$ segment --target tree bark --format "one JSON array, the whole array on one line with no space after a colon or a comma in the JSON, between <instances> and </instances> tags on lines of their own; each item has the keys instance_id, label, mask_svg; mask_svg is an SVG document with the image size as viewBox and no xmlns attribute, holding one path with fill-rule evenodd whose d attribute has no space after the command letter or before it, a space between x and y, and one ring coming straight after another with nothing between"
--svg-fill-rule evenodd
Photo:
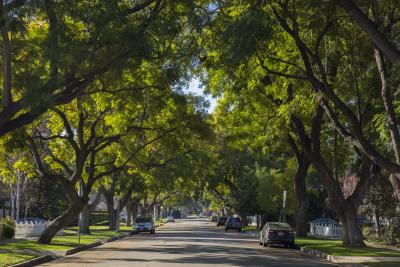
<instances>
[{"instance_id":1,"label":"tree bark","mask_svg":"<svg viewBox=\"0 0 400 267\"><path fill-rule=\"evenodd\" d=\"M356 22L368 35L371 40L388 58L393 64L400 60L400 52L393 44L388 41L384 35L378 29L377 25L372 21L350 0L335 0Z\"/></svg>"},{"instance_id":2,"label":"tree bark","mask_svg":"<svg viewBox=\"0 0 400 267\"><path fill-rule=\"evenodd\" d=\"M90 213L91 215L90 205L87 203L86 203L83 208L81 213L80 214L79 225L79 229L81 234L90 234Z\"/></svg>"},{"instance_id":3,"label":"tree bark","mask_svg":"<svg viewBox=\"0 0 400 267\"><path fill-rule=\"evenodd\" d=\"M108 192L104 192L104 196L106 200L107 209L108 213L109 223L109 230L114 231L117 229L117 212L114 208L114 196Z\"/></svg>"},{"instance_id":4,"label":"tree bark","mask_svg":"<svg viewBox=\"0 0 400 267\"><path fill-rule=\"evenodd\" d=\"M12 101L11 88L11 52L11 47L9 38L8 33L8 31L6 19L7 14L4 14L4 9L1 13L1 20L0 24L1 24L0 28L2 37L3 61L3 107L6 108L11 105Z\"/></svg>"},{"instance_id":5,"label":"tree bark","mask_svg":"<svg viewBox=\"0 0 400 267\"><path fill-rule=\"evenodd\" d=\"M127 226L131 226L132 224L132 200L130 200L127 202L126 209L127 217L126 224Z\"/></svg>"},{"instance_id":6,"label":"tree bark","mask_svg":"<svg viewBox=\"0 0 400 267\"><path fill-rule=\"evenodd\" d=\"M137 219L138 215L138 203L137 201L133 201L132 204L132 218L133 222Z\"/></svg>"},{"instance_id":7,"label":"tree bark","mask_svg":"<svg viewBox=\"0 0 400 267\"><path fill-rule=\"evenodd\" d=\"M365 246L360 228L357 223L357 208L353 204L353 203L349 201L345 201L342 206L334 206L334 209L340 220L342 224L343 240L343 245L349 247L361 247Z\"/></svg>"},{"instance_id":8,"label":"tree bark","mask_svg":"<svg viewBox=\"0 0 400 267\"><path fill-rule=\"evenodd\" d=\"M54 236L62 229L66 226L72 223L77 220L80 212L81 212L88 200L87 197L79 197L73 185L75 184L69 183L66 187L68 197L71 203L69 207L65 213L58 217L53 221L50 224L44 231L40 237L38 242L42 244L49 244Z\"/></svg>"},{"instance_id":9,"label":"tree bark","mask_svg":"<svg viewBox=\"0 0 400 267\"><path fill-rule=\"evenodd\" d=\"M377 232L376 235L379 240L383 239L382 238L382 232L380 222L380 214L379 212L375 210L375 220L377 228Z\"/></svg>"},{"instance_id":10,"label":"tree bark","mask_svg":"<svg viewBox=\"0 0 400 267\"><path fill-rule=\"evenodd\" d=\"M296 144L290 135L288 135L288 142L292 148L296 158L298 166L296 172L294 179L294 187L299 205L299 208L296 215L296 235L300 237L306 237L308 230L308 220L309 200L309 196L307 192L305 180L310 166L310 161L305 157L304 152L299 150Z\"/></svg>"}]
</instances>

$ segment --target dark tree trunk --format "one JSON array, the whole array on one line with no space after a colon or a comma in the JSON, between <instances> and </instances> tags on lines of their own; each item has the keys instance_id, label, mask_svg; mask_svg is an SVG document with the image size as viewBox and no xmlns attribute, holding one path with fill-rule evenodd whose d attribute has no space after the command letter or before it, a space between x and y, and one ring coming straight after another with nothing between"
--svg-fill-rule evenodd
<instances>
[{"instance_id":1,"label":"dark tree trunk","mask_svg":"<svg viewBox=\"0 0 400 267\"><path fill-rule=\"evenodd\" d=\"M243 227L248 226L248 222L246 214L241 214L240 216L242 221L242 225Z\"/></svg>"},{"instance_id":2,"label":"dark tree trunk","mask_svg":"<svg viewBox=\"0 0 400 267\"><path fill-rule=\"evenodd\" d=\"M133 222L137 219L138 215L138 205L137 201L133 201L132 204L132 218Z\"/></svg>"},{"instance_id":3,"label":"dark tree trunk","mask_svg":"<svg viewBox=\"0 0 400 267\"><path fill-rule=\"evenodd\" d=\"M90 205L87 203L86 203L83 208L81 213L80 214L79 225L80 233L83 234L90 234L90 213L91 215L90 209Z\"/></svg>"},{"instance_id":4,"label":"dark tree trunk","mask_svg":"<svg viewBox=\"0 0 400 267\"><path fill-rule=\"evenodd\" d=\"M117 212L114 208L114 198L112 194L104 193L104 196L106 200L108 214L109 222L109 230L114 231L117 229Z\"/></svg>"},{"instance_id":5,"label":"dark tree trunk","mask_svg":"<svg viewBox=\"0 0 400 267\"><path fill-rule=\"evenodd\" d=\"M41 235L38 241L39 243L44 244L49 244L54 236L61 230L66 226L72 223L78 219L79 214L82 210L84 205L84 202L74 202L68 209L65 213L58 217L53 221L50 224L44 231Z\"/></svg>"},{"instance_id":6,"label":"dark tree trunk","mask_svg":"<svg viewBox=\"0 0 400 267\"><path fill-rule=\"evenodd\" d=\"M361 247L365 246L360 228L357 223L357 209L350 202L346 201L342 208L333 208L338 216L342 224L343 238L343 245L349 247Z\"/></svg>"},{"instance_id":7,"label":"dark tree trunk","mask_svg":"<svg viewBox=\"0 0 400 267\"><path fill-rule=\"evenodd\" d=\"M54 236L61 230L66 226L74 222L78 219L79 214L83 209L85 204L88 200L88 196L79 197L75 189L75 183L67 183L66 188L66 193L71 204L66 212L57 218L49 224L48 228L46 228L39 238L38 242L44 244L49 244Z\"/></svg>"},{"instance_id":8,"label":"dark tree trunk","mask_svg":"<svg viewBox=\"0 0 400 267\"><path fill-rule=\"evenodd\" d=\"M379 212L375 211L375 220L377 228L377 232L376 234L378 239L382 239L382 231L380 223L380 216Z\"/></svg>"},{"instance_id":9,"label":"dark tree trunk","mask_svg":"<svg viewBox=\"0 0 400 267\"><path fill-rule=\"evenodd\" d=\"M133 201L129 200L126 206L127 216L126 224L127 226L131 226L132 224L132 202Z\"/></svg>"},{"instance_id":10,"label":"dark tree trunk","mask_svg":"<svg viewBox=\"0 0 400 267\"><path fill-rule=\"evenodd\" d=\"M306 183L306 177L310 166L310 162L303 152L299 149L294 141L290 135L288 137L288 141L295 155L298 164L296 172L294 179L294 187L299 205L299 208L296 215L296 235L299 237L307 237L308 226L309 196L307 192Z\"/></svg>"}]
</instances>

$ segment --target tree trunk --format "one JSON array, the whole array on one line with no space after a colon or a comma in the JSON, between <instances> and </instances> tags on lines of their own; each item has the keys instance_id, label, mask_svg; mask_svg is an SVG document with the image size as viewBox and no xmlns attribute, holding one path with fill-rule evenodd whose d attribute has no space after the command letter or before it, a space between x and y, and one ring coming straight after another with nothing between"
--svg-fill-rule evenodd
<instances>
[{"instance_id":1,"label":"tree trunk","mask_svg":"<svg viewBox=\"0 0 400 267\"><path fill-rule=\"evenodd\" d=\"M104 194L106 201L108 214L109 222L109 230L114 231L117 229L117 212L114 208L114 200L113 196L105 193Z\"/></svg>"},{"instance_id":2,"label":"tree trunk","mask_svg":"<svg viewBox=\"0 0 400 267\"><path fill-rule=\"evenodd\" d=\"M91 212L90 205L87 203L86 203L83 208L81 213L80 214L79 227L81 235L82 234L90 234L90 216Z\"/></svg>"},{"instance_id":3,"label":"tree trunk","mask_svg":"<svg viewBox=\"0 0 400 267\"><path fill-rule=\"evenodd\" d=\"M360 228L357 223L357 209L347 200L341 208L333 208L339 217L342 224L343 240L343 245L349 247L364 247L365 245L362 234Z\"/></svg>"},{"instance_id":4,"label":"tree trunk","mask_svg":"<svg viewBox=\"0 0 400 267\"><path fill-rule=\"evenodd\" d=\"M248 222L247 217L245 214L241 214L240 216L242 223L242 227L248 226Z\"/></svg>"},{"instance_id":5,"label":"tree trunk","mask_svg":"<svg viewBox=\"0 0 400 267\"><path fill-rule=\"evenodd\" d=\"M132 204L132 218L133 222L137 219L138 215L138 205L137 201L133 201Z\"/></svg>"},{"instance_id":6,"label":"tree trunk","mask_svg":"<svg viewBox=\"0 0 400 267\"><path fill-rule=\"evenodd\" d=\"M82 201L78 201L80 202L73 202L65 213L58 217L53 221L50 224L44 231L40 237L38 241L39 243L44 244L49 244L54 236L62 229L66 226L74 222L78 217L84 206L84 202Z\"/></svg>"},{"instance_id":7,"label":"tree trunk","mask_svg":"<svg viewBox=\"0 0 400 267\"><path fill-rule=\"evenodd\" d=\"M131 226L132 224L132 202L133 201L129 200L126 206L126 210L127 216L126 224L127 226Z\"/></svg>"},{"instance_id":8,"label":"tree trunk","mask_svg":"<svg viewBox=\"0 0 400 267\"><path fill-rule=\"evenodd\" d=\"M382 231L380 223L380 216L379 212L375 211L375 220L377 228L377 232L376 234L378 239L381 240L382 238Z\"/></svg>"}]
</instances>

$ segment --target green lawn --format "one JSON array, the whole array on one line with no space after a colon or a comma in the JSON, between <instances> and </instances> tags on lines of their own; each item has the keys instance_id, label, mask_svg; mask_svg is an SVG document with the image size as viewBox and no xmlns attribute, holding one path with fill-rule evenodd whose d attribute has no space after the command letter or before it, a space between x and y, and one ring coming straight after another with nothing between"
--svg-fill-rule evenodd
<instances>
[{"instance_id":1,"label":"green lawn","mask_svg":"<svg viewBox=\"0 0 400 267\"><path fill-rule=\"evenodd\" d=\"M34 258L43 253L43 251L65 251L72 248L96 242L96 241L118 236L121 234L119 233L107 230L108 227L96 226L91 227L91 235L81 235L80 242L79 244L76 227L64 230L64 235L54 237L51 243L47 245L37 243L36 241L23 241L0 245L0 267L6 266L27 260ZM120 228L122 232L128 232L132 228L124 226Z\"/></svg>"},{"instance_id":2,"label":"green lawn","mask_svg":"<svg viewBox=\"0 0 400 267\"><path fill-rule=\"evenodd\" d=\"M256 226L247 226L243 227L243 230L246 231L258 231Z\"/></svg>"},{"instance_id":3,"label":"green lawn","mask_svg":"<svg viewBox=\"0 0 400 267\"><path fill-rule=\"evenodd\" d=\"M394 257L400 257L400 252L398 251L382 248L367 247L363 248L348 248L342 246L342 241L338 240L328 240L312 238L296 238L296 244L305 247L325 252L332 255L339 256L371 256Z\"/></svg>"}]
</instances>

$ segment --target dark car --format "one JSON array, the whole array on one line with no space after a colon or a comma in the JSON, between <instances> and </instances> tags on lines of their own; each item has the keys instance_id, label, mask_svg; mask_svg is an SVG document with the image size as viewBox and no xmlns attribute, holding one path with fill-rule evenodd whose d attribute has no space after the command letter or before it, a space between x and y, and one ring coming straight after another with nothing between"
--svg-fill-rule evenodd
<instances>
[{"instance_id":1,"label":"dark car","mask_svg":"<svg viewBox=\"0 0 400 267\"><path fill-rule=\"evenodd\" d=\"M219 217L217 223L217 227L220 226L225 226L225 224L227 220L227 218L225 217Z\"/></svg>"},{"instance_id":2,"label":"dark car","mask_svg":"<svg viewBox=\"0 0 400 267\"><path fill-rule=\"evenodd\" d=\"M374 222L371 221L371 220L364 218L357 218L357 224L361 227L372 227L374 226Z\"/></svg>"},{"instance_id":3,"label":"dark car","mask_svg":"<svg viewBox=\"0 0 400 267\"><path fill-rule=\"evenodd\" d=\"M180 219L182 218L181 211L179 210L173 210L171 214L172 217L174 217L174 219Z\"/></svg>"},{"instance_id":4,"label":"dark car","mask_svg":"<svg viewBox=\"0 0 400 267\"><path fill-rule=\"evenodd\" d=\"M260 233L260 245L267 246L270 244L282 244L286 246L287 247L294 247L295 240L293 231L289 224L285 223L277 222L267 222L263 228Z\"/></svg>"},{"instance_id":5,"label":"dark car","mask_svg":"<svg viewBox=\"0 0 400 267\"><path fill-rule=\"evenodd\" d=\"M148 232L152 234L156 233L155 232L155 226L154 222L152 218L147 218L141 217L136 219L133 225L134 230L138 233L141 232Z\"/></svg>"},{"instance_id":6,"label":"dark car","mask_svg":"<svg viewBox=\"0 0 400 267\"><path fill-rule=\"evenodd\" d=\"M235 217L229 217L227 221L225 227L225 231L232 230L236 230L240 232L242 231L242 223L240 219L241 218Z\"/></svg>"}]
</instances>

